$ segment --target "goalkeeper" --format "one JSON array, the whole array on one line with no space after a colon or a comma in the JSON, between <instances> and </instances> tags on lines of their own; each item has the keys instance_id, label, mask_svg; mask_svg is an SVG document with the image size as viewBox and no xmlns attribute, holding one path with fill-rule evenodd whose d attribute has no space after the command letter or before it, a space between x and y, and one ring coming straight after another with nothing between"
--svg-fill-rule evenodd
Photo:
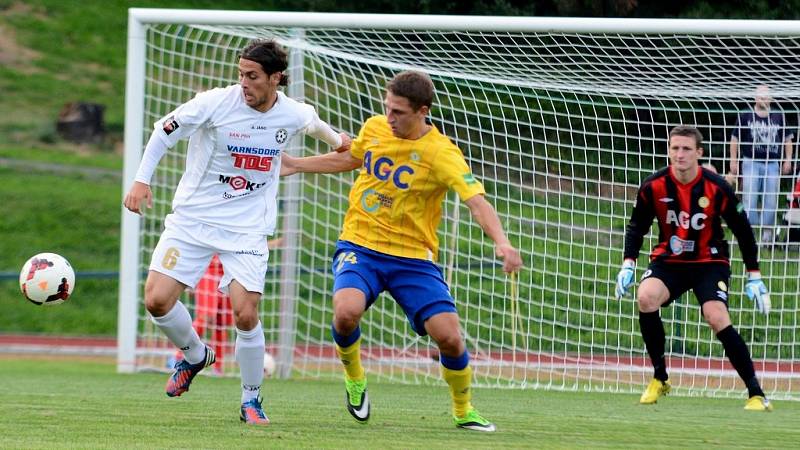
<instances>
[{"instance_id":1,"label":"goalkeeper","mask_svg":"<svg viewBox=\"0 0 800 450\"><path fill-rule=\"evenodd\" d=\"M639 189L625 237L623 266L617 277L616 298L624 296L633 283L634 267L645 236L655 217L659 225L659 241L650 254L650 263L643 275L637 291L640 330L654 368L654 376L640 399L640 404L653 404L671 389L665 359L665 331L658 311L692 288L705 319L723 345L727 356L748 389L749 398L745 405L745 410L770 411L772 407L759 384L747 346L732 324L728 312L728 289L730 274L729 249L721 223L722 218L737 239L747 271L746 293L762 313L768 313L770 306L768 293L760 275L754 234L740 203L730 185L721 177L699 166L698 160L703 154L701 133L693 127L679 126L670 131L668 154L670 165L647 178Z\"/></svg>"},{"instance_id":2,"label":"goalkeeper","mask_svg":"<svg viewBox=\"0 0 800 450\"><path fill-rule=\"evenodd\" d=\"M443 376L450 389L454 422L457 427L490 432L496 427L476 412L471 405L471 369L454 301L435 261L438 255L437 229L440 221L442 201L450 188L456 191L486 235L494 241L496 254L503 259L503 271L514 272L522 266L521 256L506 237L495 209L484 197L484 188L472 174L460 150L426 120L435 94L429 76L419 72L407 71L396 75L388 84L384 102L386 115L375 116L367 120L348 151L304 158L284 158L284 172L339 172L363 166L349 194L349 205L333 262L334 282L332 335L345 371L347 409L358 422L366 422L370 414L367 382L360 358L360 319L382 291L388 291L404 311L413 330L421 336L428 335L438 344Z\"/></svg>"}]
</instances>

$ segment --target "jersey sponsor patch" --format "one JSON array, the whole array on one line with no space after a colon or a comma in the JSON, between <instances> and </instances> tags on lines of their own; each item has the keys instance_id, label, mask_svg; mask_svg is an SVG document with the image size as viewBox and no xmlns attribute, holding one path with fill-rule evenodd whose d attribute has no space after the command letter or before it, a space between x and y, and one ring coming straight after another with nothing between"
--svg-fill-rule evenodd
<instances>
[{"instance_id":1,"label":"jersey sponsor patch","mask_svg":"<svg viewBox=\"0 0 800 450\"><path fill-rule=\"evenodd\" d=\"M239 190L246 189L249 191L254 191L266 185L266 183L256 183L248 180L244 177L239 175L235 176L231 176L219 174L219 183L229 184L234 190Z\"/></svg>"},{"instance_id":2,"label":"jersey sponsor patch","mask_svg":"<svg viewBox=\"0 0 800 450\"><path fill-rule=\"evenodd\" d=\"M393 203L393 197L378 192L373 189L366 189L362 195L361 202L362 207L366 212L373 213L380 207L391 208Z\"/></svg>"},{"instance_id":3,"label":"jersey sponsor patch","mask_svg":"<svg viewBox=\"0 0 800 450\"><path fill-rule=\"evenodd\" d=\"M477 181L472 173L467 173L463 174L463 176L464 181L469 185L470 184L475 184L478 182Z\"/></svg>"},{"instance_id":4,"label":"jersey sponsor patch","mask_svg":"<svg viewBox=\"0 0 800 450\"><path fill-rule=\"evenodd\" d=\"M174 116L171 116L165 120L163 126L163 130L165 134L169 135L180 127Z\"/></svg>"},{"instance_id":5,"label":"jersey sponsor patch","mask_svg":"<svg viewBox=\"0 0 800 450\"><path fill-rule=\"evenodd\" d=\"M695 245L695 241L689 240L685 240L673 235L670 239L669 242L670 249L674 255L679 255L685 252L690 252L694 250Z\"/></svg>"}]
</instances>

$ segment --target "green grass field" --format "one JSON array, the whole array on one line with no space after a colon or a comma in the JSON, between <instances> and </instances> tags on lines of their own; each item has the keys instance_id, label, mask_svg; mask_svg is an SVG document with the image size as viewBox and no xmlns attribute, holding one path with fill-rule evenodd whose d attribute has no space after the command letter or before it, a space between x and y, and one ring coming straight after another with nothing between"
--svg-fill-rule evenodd
<instances>
[{"instance_id":1,"label":"green grass field","mask_svg":"<svg viewBox=\"0 0 800 450\"><path fill-rule=\"evenodd\" d=\"M448 416L449 399L444 386L408 386L375 382L369 386L374 411L368 426L355 423L344 409L342 383L310 380L267 380L264 387L265 407L272 422L268 427L248 427L238 421L239 384L237 379L199 377L188 394L172 400L162 393L166 374L117 374L111 362L58 359L18 359L2 357L0 377L0 448L354 448L794 448L800 438L797 420L800 415L800 403L780 402L773 413L744 412L743 400L667 397L656 406L638 406L636 396L626 395L479 389L475 394L475 405L498 425L498 433L486 434L456 429Z\"/></svg>"}]
</instances>

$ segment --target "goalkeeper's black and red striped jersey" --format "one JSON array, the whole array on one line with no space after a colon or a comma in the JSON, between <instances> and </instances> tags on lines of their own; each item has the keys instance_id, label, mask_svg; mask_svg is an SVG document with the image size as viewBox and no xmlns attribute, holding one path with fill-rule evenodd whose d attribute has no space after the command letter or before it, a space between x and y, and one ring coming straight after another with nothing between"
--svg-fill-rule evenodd
<instances>
[{"instance_id":1,"label":"goalkeeper's black and red striped jersey","mask_svg":"<svg viewBox=\"0 0 800 450\"><path fill-rule=\"evenodd\" d=\"M729 245L725 238L722 219L737 239L747 270L758 270L757 247L753 232L743 208L731 186L720 176L701 167L697 177L686 185L681 183L673 176L671 168L667 167L653 174L644 181L638 191L635 205L626 231L624 251L624 257L636 260L646 235L655 217L659 226L658 242L650 254L650 261L658 260L668 263L729 262Z\"/></svg>"}]
</instances>

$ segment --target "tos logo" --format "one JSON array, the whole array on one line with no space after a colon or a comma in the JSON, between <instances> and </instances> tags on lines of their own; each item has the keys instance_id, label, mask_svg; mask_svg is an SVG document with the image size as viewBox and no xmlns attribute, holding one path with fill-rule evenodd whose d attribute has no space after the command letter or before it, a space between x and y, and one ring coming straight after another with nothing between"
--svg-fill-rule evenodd
<instances>
[{"instance_id":1,"label":"tos logo","mask_svg":"<svg viewBox=\"0 0 800 450\"><path fill-rule=\"evenodd\" d=\"M245 154L231 153L234 159L234 167L239 168L243 168L249 170L254 170L266 172L271 170L273 156L264 156Z\"/></svg>"},{"instance_id":2,"label":"tos logo","mask_svg":"<svg viewBox=\"0 0 800 450\"><path fill-rule=\"evenodd\" d=\"M684 211L676 212L672 210L667 210L665 222L672 225L685 229L691 228L695 230L702 230L705 226L704 220L709 216L703 213L698 213L691 215Z\"/></svg>"}]
</instances>

